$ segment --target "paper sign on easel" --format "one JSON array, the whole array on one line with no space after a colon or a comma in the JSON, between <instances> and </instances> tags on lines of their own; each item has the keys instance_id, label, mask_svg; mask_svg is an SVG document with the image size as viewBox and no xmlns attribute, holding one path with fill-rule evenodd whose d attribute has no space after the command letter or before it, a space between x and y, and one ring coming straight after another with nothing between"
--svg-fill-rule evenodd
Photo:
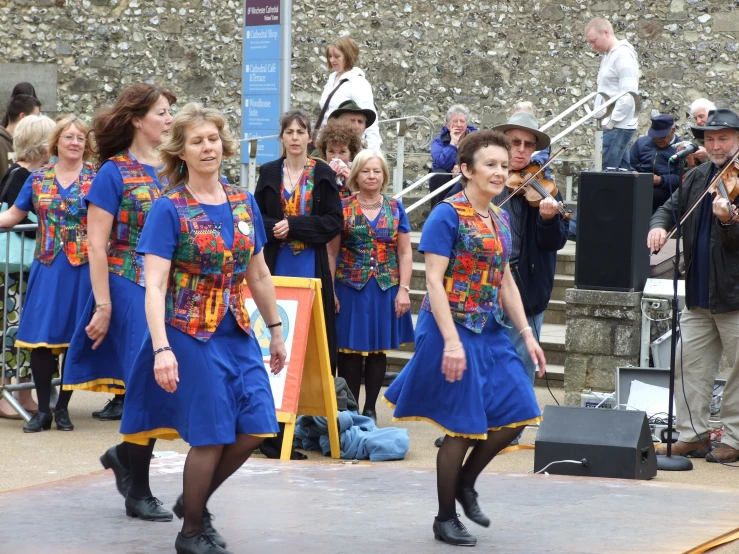
<instances>
[{"instance_id":1,"label":"paper sign on easel","mask_svg":"<svg viewBox=\"0 0 739 554\"><path fill-rule=\"evenodd\" d=\"M260 314L249 291L245 290L246 304L254 334L259 343L270 382L279 422L285 423L285 429L281 459L289 459L297 414L327 417L332 458L340 458L337 419L338 415L335 388L328 352L328 345L324 321L320 279L273 277L276 290L279 317L287 354L285 366L279 374L274 375L269 371L271 334Z\"/></svg>"}]
</instances>

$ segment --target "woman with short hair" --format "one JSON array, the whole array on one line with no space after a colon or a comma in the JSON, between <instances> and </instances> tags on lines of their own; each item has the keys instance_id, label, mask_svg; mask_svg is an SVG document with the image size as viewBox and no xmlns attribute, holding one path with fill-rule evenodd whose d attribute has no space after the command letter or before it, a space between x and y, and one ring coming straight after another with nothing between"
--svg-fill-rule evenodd
<instances>
[{"instance_id":1,"label":"woman with short hair","mask_svg":"<svg viewBox=\"0 0 739 554\"><path fill-rule=\"evenodd\" d=\"M316 146L319 156L328 163L330 168L337 174L337 184L340 184L340 195L342 200L354 193L346 185L350 174L352 161L361 150L361 142L351 123L332 118L323 127L316 142Z\"/></svg>"}]
</instances>

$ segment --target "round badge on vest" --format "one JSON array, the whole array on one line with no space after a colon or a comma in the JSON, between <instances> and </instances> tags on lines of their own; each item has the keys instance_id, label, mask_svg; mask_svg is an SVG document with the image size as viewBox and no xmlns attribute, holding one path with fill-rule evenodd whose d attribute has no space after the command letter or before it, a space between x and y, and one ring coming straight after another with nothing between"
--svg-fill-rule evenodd
<instances>
[{"instance_id":1,"label":"round badge on vest","mask_svg":"<svg viewBox=\"0 0 739 554\"><path fill-rule=\"evenodd\" d=\"M248 235L249 233L249 226L247 222L245 221L240 221L238 224L238 229L242 235Z\"/></svg>"}]
</instances>

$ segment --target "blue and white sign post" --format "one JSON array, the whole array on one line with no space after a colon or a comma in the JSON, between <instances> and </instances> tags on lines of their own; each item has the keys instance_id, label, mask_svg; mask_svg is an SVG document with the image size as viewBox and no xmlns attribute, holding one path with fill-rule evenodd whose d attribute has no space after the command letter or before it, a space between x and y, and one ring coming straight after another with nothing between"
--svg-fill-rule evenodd
<instances>
[{"instance_id":1,"label":"blue and white sign post","mask_svg":"<svg viewBox=\"0 0 739 554\"><path fill-rule=\"evenodd\" d=\"M279 134L279 116L290 108L291 28L291 0L245 0L242 78L242 139L275 135ZM256 165L276 159L280 153L279 140L275 138L257 141ZM247 183L248 188L253 191L256 185L253 173L249 174L248 167L250 160L250 141L243 139L241 149L242 167L242 184Z\"/></svg>"}]
</instances>

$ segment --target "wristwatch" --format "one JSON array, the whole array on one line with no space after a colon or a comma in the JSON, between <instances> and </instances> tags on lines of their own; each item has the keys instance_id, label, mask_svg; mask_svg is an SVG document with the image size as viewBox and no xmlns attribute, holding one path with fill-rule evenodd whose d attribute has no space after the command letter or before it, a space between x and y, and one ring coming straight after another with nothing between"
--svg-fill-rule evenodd
<instances>
[{"instance_id":1,"label":"wristwatch","mask_svg":"<svg viewBox=\"0 0 739 554\"><path fill-rule=\"evenodd\" d=\"M399 284L399 287L404 289L408 292L410 292L410 286L408 285Z\"/></svg>"}]
</instances>

